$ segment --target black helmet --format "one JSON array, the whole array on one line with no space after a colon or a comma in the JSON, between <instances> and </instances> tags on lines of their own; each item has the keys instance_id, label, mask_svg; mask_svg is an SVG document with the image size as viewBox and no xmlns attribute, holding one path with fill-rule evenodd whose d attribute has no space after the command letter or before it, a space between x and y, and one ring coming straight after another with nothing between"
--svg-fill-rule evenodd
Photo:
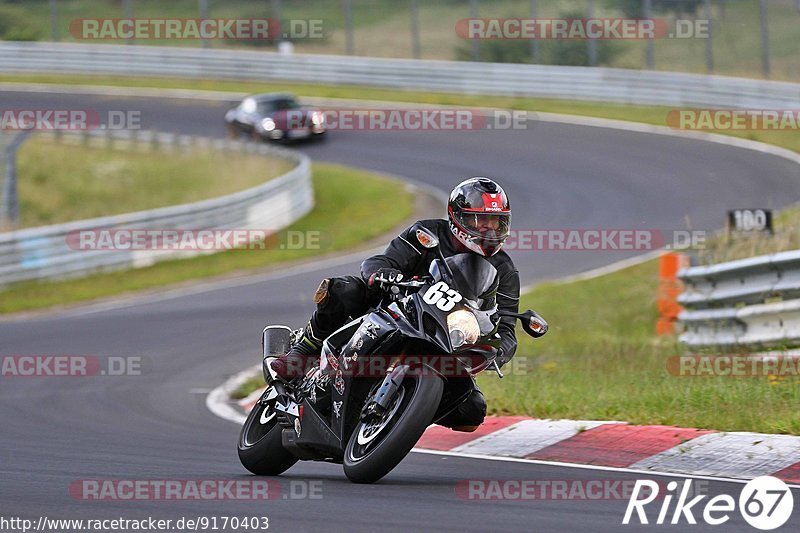
<instances>
[{"instance_id":1,"label":"black helmet","mask_svg":"<svg viewBox=\"0 0 800 533\"><path fill-rule=\"evenodd\" d=\"M473 177L462 182L454 188L450 196L448 206L448 216L451 230L457 239L469 249L484 256L492 256L498 252L509 235L511 218L510 204L507 195L497 183L487 177Z\"/></svg>"}]
</instances>

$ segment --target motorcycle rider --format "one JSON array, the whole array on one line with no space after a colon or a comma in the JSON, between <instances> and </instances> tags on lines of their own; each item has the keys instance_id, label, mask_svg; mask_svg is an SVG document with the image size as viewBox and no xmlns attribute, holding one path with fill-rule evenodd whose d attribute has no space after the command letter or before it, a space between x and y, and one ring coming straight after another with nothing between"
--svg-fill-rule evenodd
<instances>
[{"instance_id":1,"label":"motorcycle rider","mask_svg":"<svg viewBox=\"0 0 800 533\"><path fill-rule=\"evenodd\" d=\"M361 316L380 301L383 289L392 283L415 276L427 275L430 263L436 256L435 252L422 246L416 238L416 228L423 227L438 238L444 258L466 252L476 253L486 258L497 270L498 281L496 299L499 310L518 313L520 284L518 272L509 256L501 249L510 232L511 210L507 195L495 181L485 177L472 177L458 184L450 194L447 210L447 220L435 219L418 221L390 242L384 253L366 259L361 265L361 276L347 276L324 279L313 297L317 307L299 339L286 355L275 358L268 363L273 375L286 380L305 374L306 365L311 356L319 356L324 339L347 322L348 318ZM437 423L456 430L473 431L483 422L486 412L486 403L480 390L475 385L471 396L453 412ZM501 366L509 361L516 351L515 318L501 317L498 327L501 343L496 362Z\"/></svg>"}]
</instances>

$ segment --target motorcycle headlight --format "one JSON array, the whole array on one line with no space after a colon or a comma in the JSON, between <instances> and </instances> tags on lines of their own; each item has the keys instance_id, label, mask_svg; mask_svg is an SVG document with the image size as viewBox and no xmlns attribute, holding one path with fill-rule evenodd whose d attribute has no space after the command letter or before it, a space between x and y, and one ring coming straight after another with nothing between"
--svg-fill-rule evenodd
<instances>
[{"instance_id":1,"label":"motorcycle headlight","mask_svg":"<svg viewBox=\"0 0 800 533\"><path fill-rule=\"evenodd\" d=\"M317 111L314 111L311 116L311 120L314 125L320 125L324 123L324 118L325 118L323 114Z\"/></svg>"},{"instance_id":2,"label":"motorcycle headlight","mask_svg":"<svg viewBox=\"0 0 800 533\"><path fill-rule=\"evenodd\" d=\"M450 340L454 349L465 344L474 344L480 336L480 328L477 319L473 313L466 310L462 309L450 313L447 317L447 322Z\"/></svg>"},{"instance_id":3,"label":"motorcycle headlight","mask_svg":"<svg viewBox=\"0 0 800 533\"><path fill-rule=\"evenodd\" d=\"M265 118L261 123L262 126L264 130L269 132L270 131L274 130L276 126L274 120L270 118Z\"/></svg>"}]
</instances>

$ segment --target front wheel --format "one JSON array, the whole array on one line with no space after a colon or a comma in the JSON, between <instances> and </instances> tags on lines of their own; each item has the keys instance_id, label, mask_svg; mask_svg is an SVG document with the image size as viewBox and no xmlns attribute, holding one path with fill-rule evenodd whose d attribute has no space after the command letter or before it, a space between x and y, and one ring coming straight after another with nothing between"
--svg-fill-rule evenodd
<instances>
[{"instance_id":1,"label":"front wheel","mask_svg":"<svg viewBox=\"0 0 800 533\"><path fill-rule=\"evenodd\" d=\"M355 428L346 447L343 464L346 476L352 481L358 483L372 483L386 475L406 456L417 442L433 419L441 398L443 389L443 380L437 376L407 375L389 407L380 420L366 422L360 421Z\"/></svg>"},{"instance_id":2,"label":"front wheel","mask_svg":"<svg viewBox=\"0 0 800 533\"><path fill-rule=\"evenodd\" d=\"M298 459L292 455L283 447L281 438L282 428L277 422L277 417L273 407L273 401L265 404L256 403L247 418L240 433L238 445L238 455L243 466L252 473L258 475L279 475L296 463Z\"/></svg>"}]
</instances>

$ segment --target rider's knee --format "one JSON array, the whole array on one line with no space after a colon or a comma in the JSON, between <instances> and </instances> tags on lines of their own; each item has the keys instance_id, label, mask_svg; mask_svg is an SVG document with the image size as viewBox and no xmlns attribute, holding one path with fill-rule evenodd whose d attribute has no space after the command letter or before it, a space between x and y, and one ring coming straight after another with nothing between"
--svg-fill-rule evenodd
<instances>
[{"instance_id":1,"label":"rider's knee","mask_svg":"<svg viewBox=\"0 0 800 533\"><path fill-rule=\"evenodd\" d=\"M471 432L476 430L484 421L488 407L482 394L479 390L475 389L468 398L457 407L455 411L450 414L438 423L457 431Z\"/></svg>"},{"instance_id":2,"label":"rider's knee","mask_svg":"<svg viewBox=\"0 0 800 533\"><path fill-rule=\"evenodd\" d=\"M360 307L365 298L366 292L363 280L359 277L354 276L331 277L322 280L314 295L314 302L319 309L332 311L347 310L352 307Z\"/></svg>"},{"instance_id":3,"label":"rider's knee","mask_svg":"<svg viewBox=\"0 0 800 533\"><path fill-rule=\"evenodd\" d=\"M474 390L467 401L462 404L461 415L461 426L473 426L477 427L483 423L487 412L487 406L483 394L478 390Z\"/></svg>"}]
</instances>

